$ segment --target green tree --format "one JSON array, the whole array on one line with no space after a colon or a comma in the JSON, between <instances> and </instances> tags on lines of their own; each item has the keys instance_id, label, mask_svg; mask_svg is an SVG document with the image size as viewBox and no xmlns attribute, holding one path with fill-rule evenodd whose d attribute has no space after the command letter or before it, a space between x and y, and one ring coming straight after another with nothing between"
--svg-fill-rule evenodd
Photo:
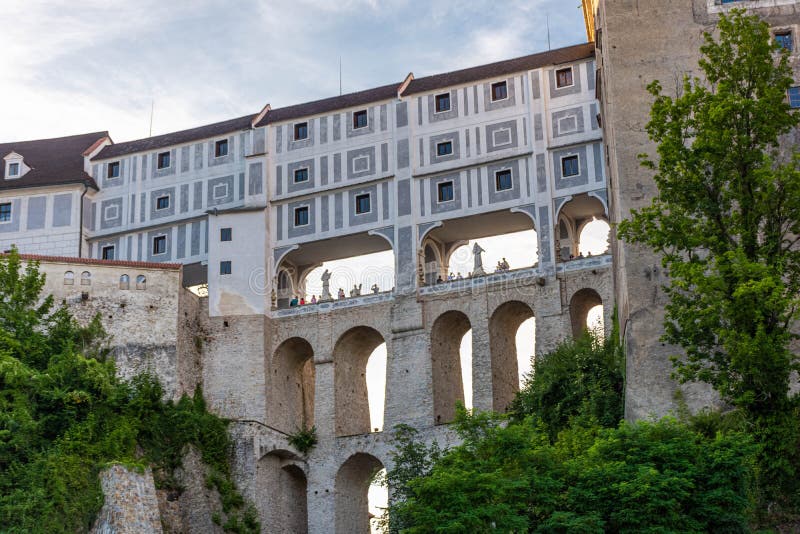
<instances>
[{"instance_id":1,"label":"green tree","mask_svg":"<svg viewBox=\"0 0 800 534\"><path fill-rule=\"evenodd\" d=\"M699 64L704 77L685 79L677 97L665 95L658 81L648 87L655 99L646 132L657 145L657 159L641 156L644 166L654 171L658 193L649 206L632 212L630 219L619 223L620 238L645 245L659 253L670 277L664 340L682 347L686 354L673 359L677 379L710 383L725 401L742 410L762 448L760 467L762 487L772 499L780 490L791 493L797 490L797 455L800 433L797 418L798 397L790 394L790 374L800 368L800 360L789 350L800 307L800 156L781 151L780 139L797 127L800 117L790 109L785 95L793 82L787 56L772 40L767 23L737 10L719 20L717 38L706 33Z\"/></svg>"}]
</instances>

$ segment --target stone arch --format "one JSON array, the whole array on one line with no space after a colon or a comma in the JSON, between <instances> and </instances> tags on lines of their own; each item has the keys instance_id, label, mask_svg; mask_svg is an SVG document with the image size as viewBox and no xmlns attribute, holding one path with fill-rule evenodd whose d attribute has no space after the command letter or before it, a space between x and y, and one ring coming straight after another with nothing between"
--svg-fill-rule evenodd
<instances>
[{"instance_id":1,"label":"stone arch","mask_svg":"<svg viewBox=\"0 0 800 534\"><path fill-rule=\"evenodd\" d=\"M288 269L281 267L278 271L276 278L276 288L277 304L278 308L284 308L289 306L289 303L295 293L294 282L292 274Z\"/></svg>"},{"instance_id":2,"label":"stone arch","mask_svg":"<svg viewBox=\"0 0 800 534\"><path fill-rule=\"evenodd\" d=\"M315 367L313 359L314 353L309 341L299 337L293 337L282 342L274 352L270 372L269 389L267 393L267 405L270 412L269 420L271 425L286 433L291 433L300 428L311 428L314 424Z\"/></svg>"},{"instance_id":3,"label":"stone arch","mask_svg":"<svg viewBox=\"0 0 800 534\"><path fill-rule=\"evenodd\" d=\"M374 475L384 467L381 461L372 455L365 453L356 453L348 458L342 465L337 473L335 481L335 532L351 534L370 534L370 520L368 498L369 486Z\"/></svg>"},{"instance_id":4,"label":"stone arch","mask_svg":"<svg viewBox=\"0 0 800 534\"><path fill-rule=\"evenodd\" d=\"M92 277L91 273L88 271L83 271L81 274L81 279L80 284L83 285L91 285Z\"/></svg>"},{"instance_id":5,"label":"stone arch","mask_svg":"<svg viewBox=\"0 0 800 534\"><path fill-rule=\"evenodd\" d=\"M516 334L521 324L528 319L534 317L534 312L529 305L520 301L508 301L495 309L489 321L489 330L493 396L492 409L498 412L504 412L510 404L519 388L519 371L516 341Z\"/></svg>"},{"instance_id":6,"label":"stone arch","mask_svg":"<svg viewBox=\"0 0 800 534\"><path fill-rule=\"evenodd\" d=\"M570 315L573 337L578 338L587 328L586 322L589 311L596 306L603 305L602 298L596 290L591 288L584 288L575 292L570 300Z\"/></svg>"},{"instance_id":7,"label":"stone arch","mask_svg":"<svg viewBox=\"0 0 800 534\"><path fill-rule=\"evenodd\" d=\"M63 280L64 285L74 285L74 275L73 271L66 271L64 274L64 282Z\"/></svg>"},{"instance_id":8,"label":"stone arch","mask_svg":"<svg viewBox=\"0 0 800 534\"><path fill-rule=\"evenodd\" d=\"M368 326L358 326L348 330L338 338L333 350L334 372L335 420L336 436L344 436L369 433L371 430L369 405L366 375L366 367L369 359L374 350L386 341L377 330Z\"/></svg>"},{"instance_id":9,"label":"stone arch","mask_svg":"<svg viewBox=\"0 0 800 534\"><path fill-rule=\"evenodd\" d=\"M455 417L455 405L457 401L464 403L465 399L465 393L463 387L463 371L461 367L460 350L462 338L471 328L471 324L467 316L461 311L452 310L444 313L435 320L431 329L430 348L432 371L433 400L434 408L434 424L445 424L451 422Z\"/></svg>"},{"instance_id":10,"label":"stone arch","mask_svg":"<svg viewBox=\"0 0 800 534\"><path fill-rule=\"evenodd\" d=\"M424 276L424 285L434 285L437 279L442 273L445 265L440 243L430 238L426 238L423 242L421 248L422 253L421 256L423 277Z\"/></svg>"},{"instance_id":11,"label":"stone arch","mask_svg":"<svg viewBox=\"0 0 800 534\"><path fill-rule=\"evenodd\" d=\"M299 466L297 456L288 451L277 450L269 453L259 460L256 468L257 488L264 490L259 495L258 506L264 531L279 534L304 534L308 532L307 487L307 479L304 470Z\"/></svg>"},{"instance_id":12,"label":"stone arch","mask_svg":"<svg viewBox=\"0 0 800 534\"><path fill-rule=\"evenodd\" d=\"M125 274L124 274L120 276L119 283L119 288L122 290L128 290L130 286L130 279L129 275Z\"/></svg>"}]
</instances>

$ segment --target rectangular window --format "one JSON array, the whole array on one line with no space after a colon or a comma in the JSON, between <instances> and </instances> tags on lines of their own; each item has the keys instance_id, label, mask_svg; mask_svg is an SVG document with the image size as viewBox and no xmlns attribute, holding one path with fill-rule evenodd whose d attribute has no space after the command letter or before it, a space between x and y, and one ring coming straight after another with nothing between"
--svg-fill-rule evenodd
<instances>
[{"instance_id":1,"label":"rectangular window","mask_svg":"<svg viewBox=\"0 0 800 534\"><path fill-rule=\"evenodd\" d=\"M775 34L775 41L781 48L791 52L793 51L793 35L791 31L783 31Z\"/></svg>"},{"instance_id":2,"label":"rectangular window","mask_svg":"<svg viewBox=\"0 0 800 534\"><path fill-rule=\"evenodd\" d=\"M18 176L20 171L19 172L20 164L18 163L10 163L9 166L9 177L11 177Z\"/></svg>"},{"instance_id":3,"label":"rectangular window","mask_svg":"<svg viewBox=\"0 0 800 534\"><path fill-rule=\"evenodd\" d=\"M450 98L450 93L443 93L445 94L435 95L435 109L436 113L449 111L451 109Z\"/></svg>"},{"instance_id":4,"label":"rectangular window","mask_svg":"<svg viewBox=\"0 0 800 534\"><path fill-rule=\"evenodd\" d=\"M156 209L159 210L165 209L169 208L170 200L169 196L161 196L156 199Z\"/></svg>"},{"instance_id":5,"label":"rectangular window","mask_svg":"<svg viewBox=\"0 0 800 534\"><path fill-rule=\"evenodd\" d=\"M573 155L565 157L561 158L562 174L563 178L580 175L579 160L577 155Z\"/></svg>"},{"instance_id":6,"label":"rectangular window","mask_svg":"<svg viewBox=\"0 0 800 534\"><path fill-rule=\"evenodd\" d=\"M157 255L166 253L166 236L158 236L153 238L153 255Z\"/></svg>"},{"instance_id":7,"label":"rectangular window","mask_svg":"<svg viewBox=\"0 0 800 534\"><path fill-rule=\"evenodd\" d=\"M356 210L356 214L363 214L371 212L370 201L370 194L362 194L355 197Z\"/></svg>"},{"instance_id":8,"label":"rectangular window","mask_svg":"<svg viewBox=\"0 0 800 534\"><path fill-rule=\"evenodd\" d=\"M789 103L791 108L800 108L800 86L791 87L788 91Z\"/></svg>"},{"instance_id":9,"label":"rectangular window","mask_svg":"<svg viewBox=\"0 0 800 534\"><path fill-rule=\"evenodd\" d=\"M228 140L220 140L215 142L215 157L220 158L218 157L223 157L228 155Z\"/></svg>"},{"instance_id":10,"label":"rectangular window","mask_svg":"<svg viewBox=\"0 0 800 534\"><path fill-rule=\"evenodd\" d=\"M115 259L115 247L113 246L106 246L102 247L102 259L105 260L111 260Z\"/></svg>"},{"instance_id":11,"label":"rectangular window","mask_svg":"<svg viewBox=\"0 0 800 534\"><path fill-rule=\"evenodd\" d=\"M304 226L309 224L309 209L306 205L301 207L295 208L294 213L294 226Z\"/></svg>"},{"instance_id":12,"label":"rectangular window","mask_svg":"<svg viewBox=\"0 0 800 534\"><path fill-rule=\"evenodd\" d=\"M445 142L437 143L437 156L444 156L452 154L453 150L451 141L447 141Z\"/></svg>"},{"instance_id":13,"label":"rectangular window","mask_svg":"<svg viewBox=\"0 0 800 534\"><path fill-rule=\"evenodd\" d=\"M368 118L366 110L362 110L353 113L353 128L356 129L363 128L368 126Z\"/></svg>"},{"instance_id":14,"label":"rectangular window","mask_svg":"<svg viewBox=\"0 0 800 534\"><path fill-rule=\"evenodd\" d=\"M505 100L508 96L506 80L501 82L496 82L491 85L491 101Z\"/></svg>"},{"instance_id":15,"label":"rectangular window","mask_svg":"<svg viewBox=\"0 0 800 534\"><path fill-rule=\"evenodd\" d=\"M157 159L157 168L162 169L170 167L170 152L163 152L158 154Z\"/></svg>"},{"instance_id":16,"label":"rectangular window","mask_svg":"<svg viewBox=\"0 0 800 534\"><path fill-rule=\"evenodd\" d=\"M557 88L561 88L568 87L574 85L573 78L573 71L571 67L556 70L556 84Z\"/></svg>"},{"instance_id":17,"label":"rectangular window","mask_svg":"<svg viewBox=\"0 0 800 534\"><path fill-rule=\"evenodd\" d=\"M230 275L232 272L232 262L230 261L221 261L220 264L220 275Z\"/></svg>"},{"instance_id":18,"label":"rectangular window","mask_svg":"<svg viewBox=\"0 0 800 534\"><path fill-rule=\"evenodd\" d=\"M446 182L441 182L437 184L438 198L438 202L446 202L454 200L454 187L452 181L448 181Z\"/></svg>"},{"instance_id":19,"label":"rectangular window","mask_svg":"<svg viewBox=\"0 0 800 534\"><path fill-rule=\"evenodd\" d=\"M308 139L308 122L303 122L301 123L296 123L294 126L294 139L295 141L299 140Z\"/></svg>"},{"instance_id":20,"label":"rectangular window","mask_svg":"<svg viewBox=\"0 0 800 534\"><path fill-rule=\"evenodd\" d=\"M108 164L107 178L115 178L119 177L120 173L120 162L113 162Z\"/></svg>"},{"instance_id":21,"label":"rectangular window","mask_svg":"<svg viewBox=\"0 0 800 534\"><path fill-rule=\"evenodd\" d=\"M11 203L2 203L0 206L0 222L7 222L11 221Z\"/></svg>"},{"instance_id":22,"label":"rectangular window","mask_svg":"<svg viewBox=\"0 0 800 534\"><path fill-rule=\"evenodd\" d=\"M294 171L294 183L300 183L309 181L308 168L301 168Z\"/></svg>"},{"instance_id":23,"label":"rectangular window","mask_svg":"<svg viewBox=\"0 0 800 534\"><path fill-rule=\"evenodd\" d=\"M497 171L495 174L496 187L496 191L503 191L512 189L513 186L511 170L505 169L506 170Z\"/></svg>"},{"instance_id":24,"label":"rectangular window","mask_svg":"<svg viewBox=\"0 0 800 534\"><path fill-rule=\"evenodd\" d=\"M220 231L220 241L227 242L233 241L232 240L232 229L230 228L221 228Z\"/></svg>"}]
</instances>

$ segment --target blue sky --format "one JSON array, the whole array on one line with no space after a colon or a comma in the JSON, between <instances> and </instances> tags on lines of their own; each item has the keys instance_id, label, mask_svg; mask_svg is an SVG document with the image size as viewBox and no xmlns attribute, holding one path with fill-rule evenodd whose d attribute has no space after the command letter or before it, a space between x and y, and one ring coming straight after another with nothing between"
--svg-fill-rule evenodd
<instances>
[{"instance_id":1,"label":"blue sky","mask_svg":"<svg viewBox=\"0 0 800 534\"><path fill-rule=\"evenodd\" d=\"M148 136L151 101L155 101L154 135L256 112L267 102L277 107L339 94L338 61L342 56L343 90L349 92L400 81L410 71L421 76L547 50L546 15L550 16L552 48L586 41L579 0L473 1L460 3L401 0L300 0L296 1L162 0L1 0L0 19L5 21L0 37L0 69L4 74L0 94L5 104L0 129L0 141L49 137L108 129L116 142Z\"/></svg>"}]
</instances>

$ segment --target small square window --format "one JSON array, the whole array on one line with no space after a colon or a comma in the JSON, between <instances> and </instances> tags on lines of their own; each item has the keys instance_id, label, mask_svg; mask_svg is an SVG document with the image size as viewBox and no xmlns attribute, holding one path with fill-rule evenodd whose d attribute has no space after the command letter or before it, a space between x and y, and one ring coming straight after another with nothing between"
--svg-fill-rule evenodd
<instances>
[{"instance_id":1,"label":"small square window","mask_svg":"<svg viewBox=\"0 0 800 534\"><path fill-rule=\"evenodd\" d=\"M304 226L309 224L309 209L306 205L301 207L295 208L294 213L294 226Z\"/></svg>"},{"instance_id":2,"label":"small square window","mask_svg":"<svg viewBox=\"0 0 800 534\"><path fill-rule=\"evenodd\" d=\"M370 194L362 194L355 197L356 210L356 214L363 214L371 212L370 199Z\"/></svg>"},{"instance_id":3,"label":"small square window","mask_svg":"<svg viewBox=\"0 0 800 534\"><path fill-rule=\"evenodd\" d=\"M102 247L102 259L105 260L114 260L115 258L115 247L113 246L106 246Z\"/></svg>"},{"instance_id":4,"label":"small square window","mask_svg":"<svg viewBox=\"0 0 800 534\"><path fill-rule=\"evenodd\" d=\"M220 264L220 275L230 275L232 272L232 262L230 261L221 261Z\"/></svg>"},{"instance_id":5,"label":"small square window","mask_svg":"<svg viewBox=\"0 0 800 534\"><path fill-rule=\"evenodd\" d=\"M567 177L576 176L580 174L579 158L576 154L571 156L564 157L561 159L562 173L562 177L566 178Z\"/></svg>"},{"instance_id":6,"label":"small square window","mask_svg":"<svg viewBox=\"0 0 800 534\"><path fill-rule=\"evenodd\" d=\"M437 184L438 198L438 202L446 202L454 200L454 186L452 181L448 181L446 182L441 182Z\"/></svg>"},{"instance_id":7,"label":"small square window","mask_svg":"<svg viewBox=\"0 0 800 534\"><path fill-rule=\"evenodd\" d=\"M509 190L513 188L513 184L511 170L505 169L506 170L497 171L495 174L496 187L496 191L502 191Z\"/></svg>"},{"instance_id":8,"label":"small square window","mask_svg":"<svg viewBox=\"0 0 800 534\"><path fill-rule=\"evenodd\" d=\"M153 254L155 255L162 254L166 253L166 236L158 236L153 238Z\"/></svg>"},{"instance_id":9,"label":"small square window","mask_svg":"<svg viewBox=\"0 0 800 534\"><path fill-rule=\"evenodd\" d=\"M170 167L171 162L170 161L170 152L163 152L158 154L157 159L157 168L162 169Z\"/></svg>"},{"instance_id":10,"label":"small square window","mask_svg":"<svg viewBox=\"0 0 800 534\"><path fill-rule=\"evenodd\" d=\"M508 97L507 84L506 80L501 82L496 82L491 85L491 100L494 101L503 100Z\"/></svg>"},{"instance_id":11,"label":"small square window","mask_svg":"<svg viewBox=\"0 0 800 534\"><path fill-rule=\"evenodd\" d=\"M789 52L793 52L793 35L791 31L783 31L775 34L775 40L778 45Z\"/></svg>"},{"instance_id":12,"label":"small square window","mask_svg":"<svg viewBox=\"0 0 800 534\"><path fill-rule=\"evenodd\" d=\"M20 163L10 163L8 169L9 167L9 177L19 176Z\"/></svg>"},{"instance_id":13,"label":"small square window","mask_svg":"<svg viewBox=\"0 0 800 534\"><path fill-rule=\"evenodd\" d=\"M221 228L220 231L220 241L227 242L233 241L232 240L232 229L230 228Z\"/></svg>"},{"instance_id":14,"label":"small square window","mask_svg":"<svg viewBox=\"0 0 800 534\"><path fill-rule=\"evenodd\" d=\"M451 155L453 152L452 142L450 141L443 142L437 143L437 156L442 156Z\"/></svg>"},{"instance_id":15,"label":"small square window","mask_svg":"<svg viewBox=\"0 0 800 534\"><path fill-rule=\"evenodd\" d=\"M220 158L218 157L223 157L228 155L228 139L216 141L215 146L215 157Z\"/></svg>"},{"instance_id":16,"label":"small square window","mask_svg":"<svg viewBox=\"0 0 800 534\"><path fill-rule=\"evenodd\" d=\"M572 67L556 70L556 84L557 88L562 88L569 87L574 85L573 78L573 71Z\"/></svg>"},{"instance_id":17,"label":"small square window","mask_svg":"<svg viewBox=\"0 0 800 534\"><path fill-rule=\"evenodd\" d=\"M790 87L788 91L789 103L791 108L800 108L800 86Z\"/></svg>"},{"instance_id":18,"label":"small square window","mask_svg":"<svg viewBox=\"0 0 800 534\"><path fill-rule=\"evenodd\" d=\"M111 179L112 178L116 178L120 176L120 162L113 162L108 164L107 174L107 178Z\"/></svg>"},{"instance_id":19,"label":"small square window","mask_svg":"<svg viewBox=\"0 0 800 534\"><path fill-rule=\"evenodd\" d=\"M11 203L2 203L0 206L0 222L11 222L11 214L12 214L11 210L12 206Z\"/></svg>"},{"instance_id":20,"label":"small square window","mask_svg":"<svg viewBox=\"0 0 800 534\"><path fill-rule=\"evenodd\" d=\"M294 139L295 141L299 140L303 140L308 138L308 122L298 123L294 124Z\"/></svg>"},{"instance_id":21,"label":"small square window","mask_svg":"<svg viewBox=\"0 0 800 534\"><path fill-rule=\"evenodd\" d=\"M309 178L308 168L302 168L294 170L294 183L299 183L308 182Z\"/></svg>"},{"instance_id":22,"label":"small square window","mask_svg":"<svg viewBox=\"0 0 800 534\"><path fill-rule=\"evenodd\" d=\"M169 196L161 196L156 199L156 209L159 210L168 209L170 204L170 200Z\"/></svg>"},{"instance_id":23,"label":"small square window","mask_svg":"<svg viewBox=\"0 0 800 534\"><path fill-rule=\"evenodd\" d=\"M450 93L443 93L445 94L435 95L435 109L436 113L449 111L451 108L450 97Z\"/></svg>"},{"instance_id":24,"label":"small square window","mask_svg":"<svg viewBox=\"0 0 800 534\"><path fill-rule=\"evenodd\" d=\"M366 110L362 110L353 113L353 128L356 129L363 128L368 126L368 118Z\"/></svg>"}]
</instances>

